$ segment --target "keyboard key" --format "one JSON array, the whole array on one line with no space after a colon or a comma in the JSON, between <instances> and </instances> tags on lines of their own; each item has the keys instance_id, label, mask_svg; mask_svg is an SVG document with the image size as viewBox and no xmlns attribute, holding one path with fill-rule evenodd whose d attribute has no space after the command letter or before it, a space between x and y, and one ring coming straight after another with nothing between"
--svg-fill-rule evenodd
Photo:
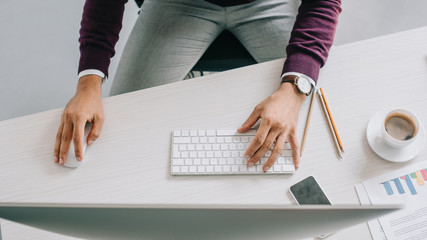
<instances>
[{"instance_id":1,"label":"keyboard key","mask_svg":"<svg viewBox=\"0 0 427 240\"><path fill-rule=\"evenodd\" d=\"M206 131L204 130L198 130L198 136L205 136L206 135Z\"/></svg>"},{"instance_id":2,"label":"keyboard key","mask_svg":"<svg viewBox=\"0 0 427 240\"><path fill-rule=\"evenodd\" d=\"M186 152L181 152L181 158L188 158L189 156L189 152L185 151Z\"/></svg>"},{"instance_id":3,"label":"keyboard key","mask_svg":"<svg viewBox=\"0 0 427 240\"><path fill-rule=\"evenodd\" d=\"M184 159L173 159L173 165L178 166L184 165Z\"/></svg>"},{"instance_id":4,"label":"keyboard key","mask_svg":"<svg viewBox=\"0 0 427 240\"><path fill-rule=\"evenodd\" d=\"M282 151L281 156L286 156L284 157L289 156L291 157L292 155L292 150L288 149L286 149Z\"/></svg>"},{"instance_id":5,"label":"keyboard key","mask_svg":"<svg viewBox=\"0 0 427 240\"><path fill-rule=\"evenodd\" d=\"M189 131L188 130L184 130L181 132L182 136L189 136Z\"/></svg>"},{"instance_id":6,"label":"keyboard key","mask_svg":"<svg viewBox=\"0 0 427 240\"><path fill-rule=\"evenodd\" d=\"M197 132L197 130L190 130L190 136L194 137L198 135Z\"/></svg>"},{"instance_id":7,"label":"keyboard key","mask_svg":"<svg viewBox=\"0 0 427 240\"><path fill-rule=\"evenodd\" d=\"M181 136L181 131L177 130L176 129L173 133L173 136L178 137L176 136Z\"/></svg>"},{"instance_id":8,"label":"keyboard key","mask_svg":"<svg viewBox=\"0 0 427 240\"><path fill-rule=\"evenodd\" d=\"M265 164L267 162L267 158L261 158L261 164Z\"/></svg>"},{"instance_id":9,"label":"keyboard key","mask_svg":"<svg viewBox=\"0 0 427 240\"><path fill-rule=\"evenodd\" d=\"M180 156L180 152L176 151L174 151L173 154L173 158L179 158Z\"/></svg>"},{"instance_id":10,"label":"keyboard key","mask_svg":"<svg viewBox=\"0 0 427 240\"><path fill-rule=\"evenodd\" d=\"M197 167L195 166L190 166L189 168L189 172L192 173L196 173L197 171Z\"/></svg>"},{"instance_id":11,"label":"keyboard key","mask_svg":"<svg viewBox=\"0 0 427 240\"><path fill-rule=\"evenodd\" d=\"M175 137L174 139L174 143L177 144L186 144L191 143L191 139L188 137Z\"/></svg>"},{"instance_id":12,"label":"keyboard key","mask_svg":"<svg viewBox=\"0 0 427 240\"><path fill-rule=\"evenodd\" d=\"M200 173L204 173L205 171L205 166L198 166L197 168L197 172Z\"/></svg>"},{"instance_id":13,"label":"keyboard key","mask_svg":"<svg viewBox=\"0 0 427 240\"><path fill-rule=\"evenodd\" d=\"M295 168L294 165L285 165L281 167L283 168L282 171L285 172L295 172Z\"/></svg>"},{"instance_id":14,"label":"keyboard key","mask_svg":"<svg viewBox=\"0 0 427 240\"><path fill-rule=\"evenodd\" d=\"M216 135L216 131L214 130L207 130L206 133L207 136L215 136Z\"/></svg>"},{"instance_id":15,"label":"keyboard key","mask_svg":"<svg viewBox=\"0 0 427 240\"><path fill-rule=\"evenodd\" d=\"M175 173L179 173L180 171L180 167L178 166L173 166L172 168L172 172Z\"/></svg>"},{"instance_id":16,"label":"keyboard key","mask_svg":"<svg viewBox=\"0 0 427 240\"><path fill-rule=\"evenodd\" d=\"M193 166L193 160L191 159L185 159L185 165L191 166L192 164Z\"/></svg>"}]
</instances>

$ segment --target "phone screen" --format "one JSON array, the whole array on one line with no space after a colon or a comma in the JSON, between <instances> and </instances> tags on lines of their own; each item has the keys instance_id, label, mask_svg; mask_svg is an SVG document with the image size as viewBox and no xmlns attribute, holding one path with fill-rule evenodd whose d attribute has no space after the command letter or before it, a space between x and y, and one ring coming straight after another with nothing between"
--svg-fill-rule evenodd
<instances>
[{"instance_id":1,"label":"phone screen","mask_svg":"<svg viewBox=\"0 0 427 240\"><path fill-rule=\"evenodd\" d=\"M293 195L298 203L302 205L305 204L327 204L331 205L330 201L328 199L317 182L313 176L311 176L295 184L290 187L290 190Z\"/></svg>"}]
</instances>

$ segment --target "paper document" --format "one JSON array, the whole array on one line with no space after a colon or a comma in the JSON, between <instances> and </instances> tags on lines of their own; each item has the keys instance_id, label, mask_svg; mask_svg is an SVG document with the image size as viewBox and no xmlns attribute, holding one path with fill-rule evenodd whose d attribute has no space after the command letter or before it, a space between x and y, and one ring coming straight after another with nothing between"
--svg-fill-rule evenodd
<instances>
[{"instance_id":1,"label":"paper document","mask_svg":"<svg viewBox=\"0 0 427 240\"><path fill-rule=\"evenodd\" d=\"M382 204L387 204L402 203L406 205L403 209L379 218L379 221L383 229L387 239L408 240L416 240L427 239L427 162L422 162L374 178L363 182L363 184L370 201L373 205Z\"/></svg>"},{"instance_id":2,"label":"paper document","mask_svg":"<svg viewBox=\"0 0 427 240\"><path fill-rule=\"evenodd\" d=\"M388 240L378 219L376 218L367 222L368 225L371 233L372 238L375 240ZM363 185L364 184L357 184L355 187L356 191L358 195L359 199L361 205L372 205L370 201L366 191Z\"/></svg>"}]
</instances>

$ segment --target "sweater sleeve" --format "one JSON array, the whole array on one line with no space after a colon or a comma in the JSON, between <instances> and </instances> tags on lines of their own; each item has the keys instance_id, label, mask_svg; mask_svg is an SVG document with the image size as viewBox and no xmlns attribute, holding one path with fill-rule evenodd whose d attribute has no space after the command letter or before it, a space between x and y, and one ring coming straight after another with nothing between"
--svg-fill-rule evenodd
<instances>
[{"instance_id":1,"label":"sweater sleeve","mask_svg":"<svg viewBox=\"0 0 427 240\"><path fill-rule=\"evenodd\" d=\"M341 0L302 0L302 4L299 8L298 13L287 48L286 47L287 57L283 69L282 74L286 72L300 72L310 77L317 82L320 68L325 64L329 50L332 45L338 21L338 17L341 11Z\"/></svg>"},{"instance_id":2,"label":"sweater sleeve","mask_svg":"<svg viewBox=\"0 0 427 240\"><path fill-rule=\"evenodd\" d=\"M78 72L88 69L96 69L108 76L108 69L110 62L110 58L114 56L115 52L114 48L119 38L119 33L122 27L122 23L124 8L124 6L127 0L86 0L83 11L81 25L79 42L80 44L80 58Z\"/></svg>"}]
</instances>

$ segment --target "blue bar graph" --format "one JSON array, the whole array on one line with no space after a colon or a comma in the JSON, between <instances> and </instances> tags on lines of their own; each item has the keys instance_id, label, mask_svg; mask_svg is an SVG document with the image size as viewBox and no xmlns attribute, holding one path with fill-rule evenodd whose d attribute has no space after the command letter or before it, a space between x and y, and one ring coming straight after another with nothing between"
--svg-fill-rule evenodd
<instances>
[{"instance_id":1,"label":"blue bar graph","mask_svg":"<svg viewBox=\"0 0 427 240\"><path fill-rule=\"evenodd\" d=\"M388 195L393 195L393 191L388 181L381 184L385 185L384 186Z\"/></svg>"},{"instance_id":2,"label":"blue bar graph","mask_svg":"<svg viewBox=\"0 0 427 240\"><path fill-rule=\"evenodd\" d=\"M404 179L412 195L416 195L417 193L412 182L410 177L408 176L410 175L404 175L406 176L402 176L401 179Z\"/></svg>"},{"instance_id":3,"label":"blue bar graph","mask_svg":"<svg viewBox=\"0 0 427 240\"><path fill-rule=\"evenodd\" d=\"M405 192L405 190L404 190L402 185L399 179L399 178L392 179L393 183L394 182L397 189L399 193L400 194L404 194Z\"/></svg>"}]
</instances>

